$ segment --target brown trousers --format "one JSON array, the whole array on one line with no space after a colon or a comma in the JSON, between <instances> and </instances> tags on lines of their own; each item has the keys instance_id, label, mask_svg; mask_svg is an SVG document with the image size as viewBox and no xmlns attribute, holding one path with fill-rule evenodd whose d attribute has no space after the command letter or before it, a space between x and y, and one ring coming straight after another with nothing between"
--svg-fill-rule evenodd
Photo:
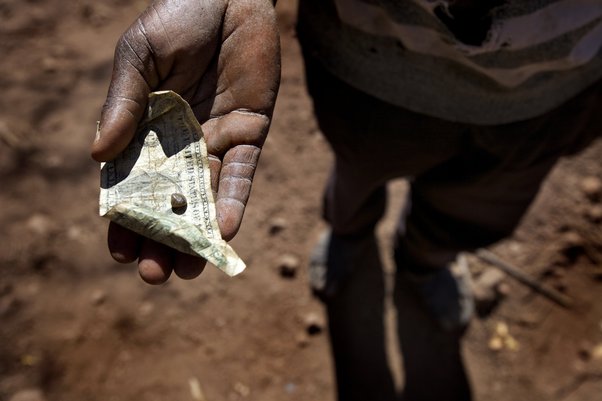
<instances>
[{"instance_id":1,"label":"brown trousers","mask_svg":"<svg viewBox=\"0 0 602 401\"><path fill-rule=\"evenodd\" d=\"M385 289L378 249L373 236L373 228L385 212L387 181L399 177L410 177L411 191L407 213L403 213L396 244L398 268L414 269L416 273L446 266L459 251L485 246L512 233L535 196L543 180L560 157L579 151L602 133L602 82L592 86L557 109L535 119L496 126L478 126L446 121L412 112L383 102L357 90L328 73L311 58L306 57L307 84L312 97L319 125L335 153L335 163L324 197L324 215L336 237L327 267L339 290L325 301L329 320L329 330L336 375L338 401L398 401L401 395L396 393L387 362L383 321L383 304ZM402 401L471 401L471 392L460 351L461 333L452 334L440 331L402 283L398 280L393 296L398 321L397 334L402 349L405 378Z\"/></svg>"},{"instance_id":2,"label":"brown trousers","mask_svg":"<svg viewBox=\"0 0 602 401\"><path fill-rule=\"evenodd\" d=\"M385 211L387 181L400 177L411 178L410 211L400 225L399 245L416 261L426 266L437 267L444 265L460 251L486 246L511 234L537 193L542 182L559 158L579 151L602 133L602 82L595 84L557 109L533 119L496 126L478 126L446 121L420 114L386 103L357 90L331 75L314 61L306 57L307 82L320 128L328 140L337 158L326 191L324 201L324 216L336 234L347 236L359 234L373 228Z\"/></svg>"}]
</instances>

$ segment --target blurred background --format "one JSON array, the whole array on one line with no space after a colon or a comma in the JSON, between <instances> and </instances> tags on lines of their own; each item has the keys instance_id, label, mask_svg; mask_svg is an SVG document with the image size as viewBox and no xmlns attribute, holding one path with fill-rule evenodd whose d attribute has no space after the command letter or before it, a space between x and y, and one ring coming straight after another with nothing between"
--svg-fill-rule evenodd
<instances>
[{"instance_id":1,"label":"blurred background","mask_svg":"<svg viewBox=\"0 0 602 401\"><path fill-rule=\"evenodd\" d=\"M88 155L110 77L113 48L119 36L148 3L141 0L0 0L0 401L243 400L274 401L297 400L327 401L335 399L326 325L320 304L311 297L307 282L307 257L324 224L320 220L321 191L331 163L331 154L316 125L304 84L303 68L294 31L296 0L280 0L278 6L283 52L282 84L270 135L263 152L243 226L232 245L250 267L234 279L211 267L193 282L174 279L159 287L146 286L138 277L136 266L115 264L106 250L106 221L97 216L99 167ZM598 142L581 154L563 161L554 171L516 234L492 250L539 282L573 299L573 308L562 307L473 256L468 256L479 294L479 315L468 332L464 350L476 399L492 401L539 400L602 401L602 143ZM387 249L395 219L395 207L379 229L389 279L394 272ZM390 337L391 363L400 387L399 349ZM400 204L406 185L398 181L391 188L393 206ZM390 315L386 325L391 334L395 323Z\"/></svg>"}]
</instances>

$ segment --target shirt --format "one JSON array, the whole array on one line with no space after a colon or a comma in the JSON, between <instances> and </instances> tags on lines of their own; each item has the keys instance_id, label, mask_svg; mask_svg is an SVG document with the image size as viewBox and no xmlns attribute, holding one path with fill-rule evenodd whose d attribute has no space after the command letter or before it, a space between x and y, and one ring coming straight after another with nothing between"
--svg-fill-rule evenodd
<instances>
[{"instance_id":1,"label":"shirt","mask_svg":"<svg viewBox=\"0 0 602 401\"><path fill-rule=\"evenodd\" d=\"M602 0L421 0L300 0L298 32L305 49L329 71L347 83L384 101L418 112L447 120L484 125L502 124L531 118L552 110L602 77Z\"/></svg>"}]
</instances>

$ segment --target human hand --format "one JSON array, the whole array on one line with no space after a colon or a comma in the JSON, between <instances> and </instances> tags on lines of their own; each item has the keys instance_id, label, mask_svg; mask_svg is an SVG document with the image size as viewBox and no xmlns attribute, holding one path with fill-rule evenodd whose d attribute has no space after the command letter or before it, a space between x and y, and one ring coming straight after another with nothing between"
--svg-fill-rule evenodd
<instances>
[{"instance_id":1,"label":"human hand","mask_svg":"<svg viewBox=\"0 0 602 401\"><path fill-rule=\"evenodd\" d=\"M268 131L279 84L280 70L279 40L272 0L155 0L121 37L116 47L113 72L107 98L102 111L99 135L92 145L91 154L96 161L111 161L128 145L145 110L149 93L158 90L173 90L188 101L201 125L206 139L219 226L224 239L229 240L235 236L240 226L260 152ZM173 270L180 278L190 279L200 275L207 261L177 251L136 234L112 222L109 226L108 244L112 257L119 262L128 263L138 260L139 273L144 281L153 284L165 283Z\"/></svg>"}]
</instances>

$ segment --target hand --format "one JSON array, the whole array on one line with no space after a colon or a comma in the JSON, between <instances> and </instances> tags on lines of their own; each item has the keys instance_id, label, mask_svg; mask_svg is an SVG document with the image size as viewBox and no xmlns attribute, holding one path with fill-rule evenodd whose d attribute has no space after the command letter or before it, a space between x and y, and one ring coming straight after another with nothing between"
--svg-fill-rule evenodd
<instances>
[{"instance_id":1,"label":"hand","mask_svg":"<svg viewBox=\"0 0 602 401\"><path fill-rule=\"evenodd\" d=\"M207 142L219 226L224 239L231 240L238 231L249 195L252 180L261 149L267 134L279 84L280 68L279 39L271 0L155 0L119 39L115 53L113 73L107 98L102 111L99 136L92 145L92 157L98 161L112 160L128 145L145 110L149 92L159 90L173 90L188 101L202 126ZM140 236L111 222L108 234L108 247L114 259L125 264L138 260L139 273L146 282L156 284L165 282L173 270L181 278L190 279L199 275L206 264L205 260L184 254Z\"/></svg>"}]
</instances>

